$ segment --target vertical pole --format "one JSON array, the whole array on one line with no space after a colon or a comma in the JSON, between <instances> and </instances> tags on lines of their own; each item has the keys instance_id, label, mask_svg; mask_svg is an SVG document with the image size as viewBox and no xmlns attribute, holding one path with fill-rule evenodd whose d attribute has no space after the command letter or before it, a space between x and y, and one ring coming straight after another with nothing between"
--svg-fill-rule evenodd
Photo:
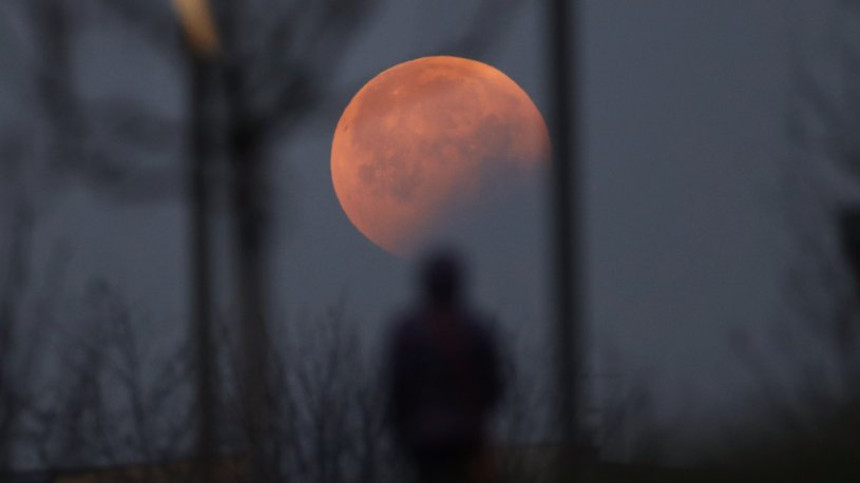
<instances>
[{"instance_id":1,"label":"vertical pole","mask_svg":"<svg viewBox=\"0 0 860 483\"><path fill-rule=\"evenodd\" d=\"M268 367L268 343L266 334L267 274L265 267L265 218L263 194L260 193L262 172L259 158L252 132L248 132L240 120L234 128L234 164L235 168L234 203L237 227L237 238L236 243L239 292L240 322L243 366L242 370L243 382L245 423L248 432L250 457L250 473L255 483L268 481L269 461L267 457L265 432L269 422L269 414L265 399Z\"/></svg>"},{"instance_id":2,"label":"vertical pole","mask_svg":"<svg viewBox=\"0 0 860 483\"><path fill-rule=\"evenodd\" d=\"M241 69L241 2L234 0L225 4L229 6L225 28L225 42L229 43L230 57L225 73L225 84L229 106L229 126L230 154L233 167L233 207L236 231L234 245L236 260L241 362L240 372L244 422L248 444L248 473L251 482L258 483L272 480L273 463L267 451L267 432L272 422L271 409L266 400L270 352L267 331L268 285L267 254L268 202L264 167L260 151L262 126L255 122L247 110L245 87Z\"/></svg>"},{"instance_id":3,"label":"vertical pole","mask_svg":"<svg viewBox=\"0 0 860 483\"><path fill-rule=\"evenodd\" d=\"M191 53L191 98L192 150L189 188L191 211L190 251L192 282L193 339L195 348L197 429L196 438L198 469L198 481L205 482L211 481L211 466L215 451L214 411L217 399L213 378L213 355L211 325L211 256L209 239L208 180L207 176L208 142L206 124L206 61L199 56Z\"/></svg>"},{"instance_id":4,"label":"vertical pole","mask_svg":"<svg viewBox=\"0 0 860 483\"><path fill-rule=\"evenodd\" d=\"M554 157L552 165L553 247L553 278L556 325L556 366L559 420L563 438L559 474L562 479L572 476L566 470L572 463L575 476L577 472L577 445L581 444L579 423L581 339L581 325L580 248L581 224L578 201L579 131L576 120L578 86L570 68L577 65L577 50L572 32L578 34L578 0L551 0L548 12L550 61L549 72L552 111L551 122L554 144Z\"/></svg>"},{"instance_id":5,"label":"vertical pole","mask_svg":"<svg viewBox=\"0 0 860 483\"><path fill-rule=\"evenodd\" d=\"M190 212L189 250L190 254L192 331L190 331L194 347L196 430L196 448L198 464L196 470L196 480L205 483L211 481L216 439L215 420L215 410L218 399L214 384L214 355L211 325L212 292L211 287L211 245L209 241L210 226L208 205L210 196L207 172L210 142L207 126L208 76L212 64L211 60L218 50L218 37L208 0L173 0L173 6L179 16L186 35L190 69L190 98L189 113L191 129L188 189Z\"/></svg>"}]
</instances>

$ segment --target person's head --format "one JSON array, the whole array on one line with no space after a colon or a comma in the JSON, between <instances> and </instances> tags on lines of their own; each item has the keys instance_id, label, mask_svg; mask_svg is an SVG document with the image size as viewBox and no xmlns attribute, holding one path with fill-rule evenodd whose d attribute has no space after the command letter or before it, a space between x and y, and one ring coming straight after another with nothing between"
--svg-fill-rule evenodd
<instances>
[{"instance_id":1,"label":"person's head","mask_svg":"<svg viewBox=\"0 0 860 483\"><path fill-rule=\"evenodd\" d=\"M453 249L438 249L426 256L422 265L420 282L425 298L430 304L438 306L453 306L461 302L463 296L465 277L465 270L459 256Z\"/></svg>"}]
</instances>

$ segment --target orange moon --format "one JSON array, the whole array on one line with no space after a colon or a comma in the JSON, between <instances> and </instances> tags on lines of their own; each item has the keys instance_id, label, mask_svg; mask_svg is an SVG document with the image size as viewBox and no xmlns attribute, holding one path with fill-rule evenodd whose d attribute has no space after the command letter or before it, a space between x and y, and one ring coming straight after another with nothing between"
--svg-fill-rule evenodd
<instances>
[{"instance_id":1,"label":"orange moon","mask_svg":"<svg viewBox=\"0 0 860 483\"><path fill-rule=\"evenodd\" d=\"M409 256L436 238L449 220L494 197L501 197L518 182L532 178L539 167L549 161L549 138L544 120L528 94L510 78L494 67L469 59L446 56L435 56L415 59L389 68L367 82L350 101L337 124L332 144L331 171L334 190L344 212L355 227L376 245L395 255Z\"/></svg>"}]
</instances>

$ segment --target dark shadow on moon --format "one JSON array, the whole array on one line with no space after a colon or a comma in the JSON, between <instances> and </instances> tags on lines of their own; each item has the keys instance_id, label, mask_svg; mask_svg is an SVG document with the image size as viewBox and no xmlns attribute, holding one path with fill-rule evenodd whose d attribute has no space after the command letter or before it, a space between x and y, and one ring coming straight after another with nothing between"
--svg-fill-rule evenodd
<instances>
[{"instance_id":1,"label":"dark shadow on moon","mask_svg":"<svg viewBox=\"0 0 860 483\"><path fill-rule=\"evenodd\" d=\"M546 205L547 198L545 189L546 169L533 170L524 176L521 162L509 161L486 162L494 168L486 175L478 201L470 206L460 206L448 213L434 228L434 235L428 238L415 253L420 254L437 245L453 246L462 252L476 268L484 272L483 277L496 283L504 285L514 292L530 291L534 288L543 286L543 265L546 253L548 224Z\"/></svg>"}]
</instances>

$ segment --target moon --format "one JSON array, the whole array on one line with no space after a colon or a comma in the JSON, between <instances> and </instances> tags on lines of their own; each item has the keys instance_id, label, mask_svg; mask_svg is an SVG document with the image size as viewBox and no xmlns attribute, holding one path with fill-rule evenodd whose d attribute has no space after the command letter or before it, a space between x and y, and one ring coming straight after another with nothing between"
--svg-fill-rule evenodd
<instances>
[{"instance_id":1,"label":"moon","mask_svg":"<svg viewBox=\"0 0 860 483\"><path fill-rule=\"evenodd\" d=\"M549 138L545 122L531 98L516 82L494 67L474 60L447 56L433 56L415 59L391 67L368 81L349 102L336 127L331 148L331 172L334 191L347 218L368 239L391 254L407 257L439 238L447 225L493 200L503 199L524 181L534 178L535 172L549 161Z\"/></svg>"}]
</instances>

